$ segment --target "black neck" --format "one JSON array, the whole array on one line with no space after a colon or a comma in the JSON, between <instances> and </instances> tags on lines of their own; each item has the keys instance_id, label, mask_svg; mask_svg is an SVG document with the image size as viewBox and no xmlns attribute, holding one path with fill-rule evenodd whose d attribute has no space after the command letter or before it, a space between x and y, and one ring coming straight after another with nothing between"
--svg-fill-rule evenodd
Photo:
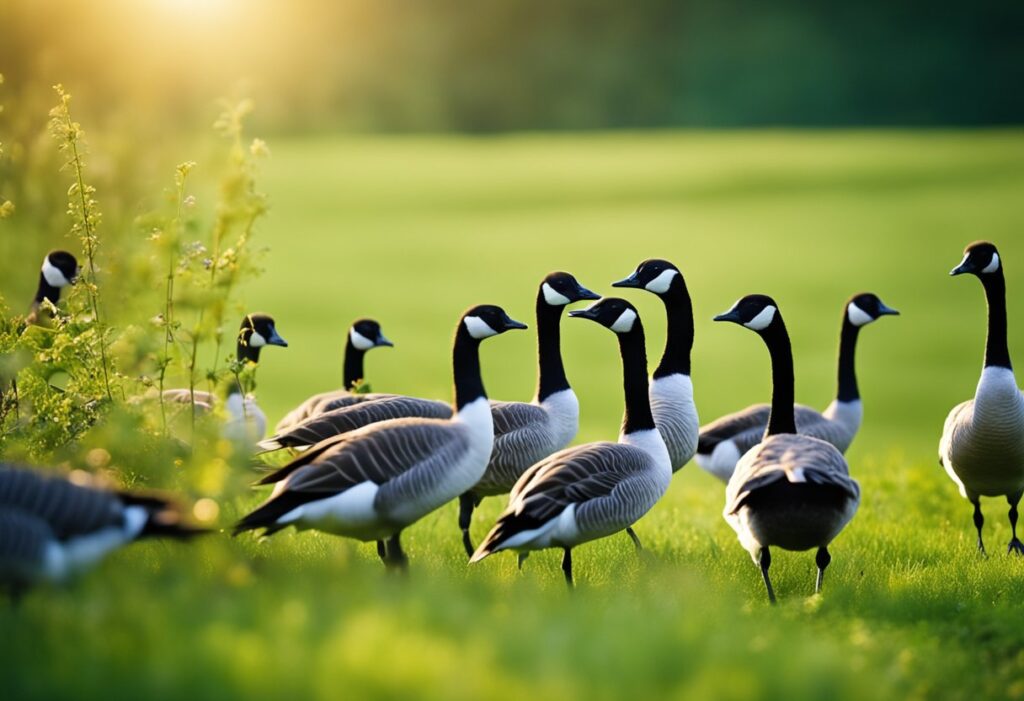
<instances>
[{"instance_id":1,"label":"black neck","mask_svg":"<svg viewBox=\"0 0 1024 701\"><path fill-rule=\"evenodd\" d=\"M40 275L38 288L34 300L37 305L41 304L48 299L51 303L55 304L59 301L60 295L60 289L49 284L41 271Z\"/></svg>"},{"instance_id":2,"label":"black neck","mask_svg":"<svg viewBox=\"0 0 1024 701\"><path fill-rule=\"evenodd\" d=\"M667 336L665 348L660 363L654 373L655 379L675 374L691 375L691 355L694 337L694 325L692 303L682 274L675 274L668 290L660 296L666 308L667 322Z\"/></svg>"},{"instance_id":3,"label":"black neck","mask_svg":"<svg viewBox=\"0 0 1024 701\"><path fill-rule=\"evenodd\" d=\"M486 399L486 393L482 379L479 355L480 340L473 338L466 329L465 324L460 322L453 345L453 364L455 404L457 411L461 411L465 406L480 398Z\"/></svg>"},{"instance_id":4,"label":"black neck","mask_svg":"<svg viewBox=\"0 0 1024 701\"><path fill-rule=\"evenodd\" d=\"M343 373L344 389L351 390L356 383L364 379L364 361L365 351L357 348L352 343L351 335L350 333L345 346L344 359L344 369Z\"/></svg>"},{"instance_id":5,"label":"black neck","mask_svg":"<svg viewBox=\"0 0 1024 701\"><path fill-rule=\"evenodd\" d=\"M792 351L789 336L781 316L777 316L773 322L762 334L771 356L773 389L771 411L766 436L797 433L794 408L795 398L795 381Z\"/></svg>"},{"instance_id":6,"label":"black neck","mask_svg":"<svg viewBox=\"0 0 1024 701\"><path fill-rule=\"evenodd\" d=\"M1012 369L1008 348L1007 329L1007 313L1005 280L1003 270L1001 266L997 271L979 276L985 289L988 307L988 332L985 355L985 367L1000 367Z\"/></svg>"},{"instance_id":7,"label":"black neck","mask_svg":"<svg viewBox=\"0 0 1024 701\"><path fill-rule=\"evenodd\" d=\"M837 400L841 402L852 402L860 399L855 368L855 353L860 327L850 322L848 310L844 308L838 363L838 379Z\"/></svg>"},{"instance_id":8,"label":"black neck","mask_svg":"<svg viewBox=\"0 0 1024 701\"><path fill-rule=\"evenodd\" d=\"M560 306L554 306L547 303L542 290L538 295L536 306L538 350L539 363L537 397L541 401L558 392L569 389L569 384L566 377L560 347L560 323L564 308Z\"/></svg>"},{"instance_id":9,"label":"black neck","mask_svg":"<svg viewBox=\"0 0 1024 701\"><path fill-rule=\"evenodd\" d=\"M656 429L650 406L644 331L641 321L637 318L631 331L627 333L618 335L623 372L625 403L625 410L622 429L623 434L646 430Z\"/></svg>"},{"instance_id":10,"label":"black neck","mask_svg":"<svg viewBox=\"0 0 1024 701\"><path fill-rule=\"evenodd\" d=\"M254 363L258 363L261 349L262 348L250 345L246 342L244 337L241 334L238 341L236 354L239 361L248 361Z\"/></svg>"}]
</instances>

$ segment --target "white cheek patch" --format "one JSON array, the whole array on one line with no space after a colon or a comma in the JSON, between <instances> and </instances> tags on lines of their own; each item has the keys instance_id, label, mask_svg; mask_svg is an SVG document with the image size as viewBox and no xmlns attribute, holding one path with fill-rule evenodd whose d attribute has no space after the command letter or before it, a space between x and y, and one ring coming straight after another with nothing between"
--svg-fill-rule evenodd
<instances>
[{"instance_id":1,"label":"white cheek patch","mask_svg":"<svg viewBox=\"0 0 1024 701\"><path fill-rule=\"evenodd\" d=\"M267 343L266 339L257 331L253 330L248 341L248 346L256 348L262 347L266 345Z\"/></svg>"},{"instance_id":2,"label":"white cheek patch","mask_svg":"<svg viewBox=\"0 0 1024 701\"><path fill-rule=\"evenodd\" d=\"M572 301L567 297L558 292L546 282L542 284L542 289L545 301L548 305L555 306L564 306L569 304Z\"/></svg>"},{"instance_id":3,"label":"white cheek patch","mask_svg":"<svg viewBox=\"0 0 1024 701\"><path fill-rule=\"evenodd\" d=\"M646 285L645 289L650 292L657 294L662 294L668 291L675 276L679 274L677 270L671 269L666 269L660 274Z\"/></svg>"},{"instance_id":4,"label":"white cheek patch","mask_svg":"<svg viewBox=\"0 0 1024 701\"><path fill-rule=\"evenodd\" d=\"M375 346L375 342L359 333L355 328L351 328L349 334L351 343L356 349L365 351L374 347Z\"/></svg>"},{"instance_id":5,"label":"white cheek patch","mask_svg":"<svg viewBox=\"0 0 1024 701\"><path fill-rule=\"evenodd\" d=\"M482 339L497 335L496 331L480 318L475 316L467 316L464 320L465 327L471 336L476 339Z\"/></svg>"},{"instance_id":6,"label":"white cheek patch","mask_svg":"<svg viewBox=\"0 0 1024 701\"><path fill-rule=\"evenodd\" d=\"M777 311L776 306L768 305L755 317L743 325L748 328L757 331L765 330L774 320Z\"/></svg>"},{"instance_id":7,"label":"white cheek patch","mask_svg":"<svg viewBox=\"0 0 1024 701\"><path fill-rule=\"evenodd\" d=\"M49 285L53 287L59 288L67 286L71 284L60 269L55 266L50 262L49 257L45 257L41 270L44 278Z\"/></svg>"},{"instance_id":8,"label":"white cheek patch","mask_svg":"<svg viewBox=\"0 0 1024 701\"><path fill-rule=\"evenodd\" d=\"M993 253L992 259L988 266L985 267L981 272L986 274L996 272L1000 267L1000 259L998 253Z\"/></svg>"},{"instance_id":9,"label":"white cheek patch","mask_svg":"<svg viewBox=\"0 0 1024 701\"><path fill-rule=\"evenodd\" d=\"M847 314L848 318L851 324L858 327L865 325L875 320L875 319L853 302L848 305Z\"/></svg>"},{"instance_id":10,"label":"white cheek patch","mask_svg":"<svg viewBox=\"0 0 1024 701\"><path fill-rule=\"evenodd\" d=\"M617 333L628 333L632 330L637 318L637 313L630 309L626 309L611 326L611 330Z\"/></svg>"}]
</instances>

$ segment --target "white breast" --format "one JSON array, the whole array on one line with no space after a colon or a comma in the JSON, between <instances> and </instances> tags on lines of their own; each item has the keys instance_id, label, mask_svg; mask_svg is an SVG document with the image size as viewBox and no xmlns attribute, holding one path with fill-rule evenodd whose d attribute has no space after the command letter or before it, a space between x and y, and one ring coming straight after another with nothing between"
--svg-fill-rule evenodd
<instances>
[{"instance_id":1,"label":"white breast","mask_svg":"<svg viewBox=\"0 0 1024 701\"><path fill-rule=\"evenodd\" d=\"M578 432L579 420L579 404L577 396L570 388L551 395L538 404L547 412L551 433L553 450L558 450L568 445L575 437Z\"/></svg>"},{"instance_id":2,"label":"white breast","mask_svg":"<svg viewBox=\"0 0 1024 701\"><path fill-rule=\"evenodd\" d=\"M663 483L663 489L667 489L671 479L672 471L671 461L664 441L658 429L639 431L621 435L619 441L620 443L641 449L651 457L657 476Z\"/></svg>"}]
</instances>

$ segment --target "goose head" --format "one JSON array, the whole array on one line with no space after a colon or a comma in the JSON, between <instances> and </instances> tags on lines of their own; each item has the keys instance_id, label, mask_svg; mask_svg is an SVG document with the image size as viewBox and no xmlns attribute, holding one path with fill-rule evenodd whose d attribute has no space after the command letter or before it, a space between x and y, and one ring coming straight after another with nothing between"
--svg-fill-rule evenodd
<instances>
[{"instance_id":1,"label":"goose head","mask_svg":"<svg viewBox=\"0 0 1024 701\"><path fill-rule=\"evenodd\" d=\"M846 307L846 318L853 326L860 327L876 321L883 316L890 315L897 316L901 313L896 310L887 306L882 300L872 293L861 293L851 298Z\"/></svg>"},{"instance_id":2,"label":"goose head","mask_svg":"<svg viewBox=\"0 0 1024 701\"><path fill-rule=\"evenodd\" d=\"M359 350L364 351L378 347L394 347L393 343L383 335L380 325L376 320L370 319L357 319L352 325L349 330L349 339L353 347Z\"/></svg>"},{"instance_id":3,"label":"goose head","mask_svg":"<svg viewBox=\"0 0 1024 701\"><path fill-rule=\"evenodd\" d=\"M770 296L756 294L746 296L737 301L730 310L714 317L714 321L735 323L763 335L768 330L781 321L777 303Z\"/></svg>"},{"instance_id":4,"label":"goose head","mask_svg":"<svg viewBox=\"0 0 1024 701\"><path fill-rule=\"evenodd\" d=\"M635 307L626 300L619 298L610 297L604 298L584 310L576 310L569 313L570 317L588 319L594 321L604 326L617 334L623 335L632 332L637 325L640 318Z\"/></svg>"},{"instance_id":5,"label":"goose head","mask_svg":"<svg viewBox=\"0 0 1024 701\"><path fill-rule=\"evenodd\" d=\"M242 321L238 336L237 352L240 360L249 360L253 362L258 362L261 349L270 345L274 346L287 347L288 343L278 334L274 320L270 315L259 313L245 315Z\"/></svg>"},{"instance_id":6,"label":"goose head","mask_svg":"<svg viewBox=\"0 0 1024 701\"><path fill-rule=\"evenodd\" d=\"M660 259L649 259L640 263L630 276L622 280L612 283L612 287L643 289L660 296L668 292L675 278L681 274L678 268L670 262Z\"/></svg>"},{"instance_id":7,"label":"goose head","mask_svg":"<svg viewBox=\"0 0 1024 701\"><path fill-rule=\"evenodd\" d=\"M988 275L1001 271L1001 260L995 245L986 241L979 241L970 244L966 247L962 262L949 273L953 276L965 274L973 274L982 279Z\"/></svg>"},{"instance_id":8,"label":"goose head","mask_svg":"<svg viewBox=\"0 0 1024 701\"><path fill-rule=\"evenodd\" d=\"M495 305L477 305L466 311L463 315L460 326L474 339L481 340L498 335L510 330L517 330L528 329L527 325L513 319L500 307Z\"/></svg>"},{"instance_id":9,"label":"goose head","mask_svg":"<svg viewBox=\"0 0 1024 701\"><path fill-rule=\"evenodd\" d=\"M541 296L546 304L553 307L563 307L572 303L585 300L594 300L601 299L599 295L581 286L572 274L559 271L548 274L541 284Z\"/></svg>"},{"instance_id":10,"label":"goose head","mask_svg":"<svg viewBox=\"0 0 1024 701\"><path fill-rule=\"evenodd\" d=\"M79 273L79 267L75 256L66 251L56 250L47 254L42 263L41 273L47 284L55 288L62 288L76 283Z\"/></svg>"}]
</instances>

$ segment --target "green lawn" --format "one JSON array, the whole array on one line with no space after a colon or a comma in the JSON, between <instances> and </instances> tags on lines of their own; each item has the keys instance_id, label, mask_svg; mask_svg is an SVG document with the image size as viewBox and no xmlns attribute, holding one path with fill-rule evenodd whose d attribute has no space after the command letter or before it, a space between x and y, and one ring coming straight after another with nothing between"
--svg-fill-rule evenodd
<instances>
[{"instance_id":1,"label":"green lawn","mask_svg":"<svg viewBox=\"0 0 1024 701\"><path fill-rule=\"evenodd\" d=\"M764 292L778 299L794 340L798 400L824 408L833 392L841 303L854 292L873 291L904 314L864 330L858 362L867 418L848 458L865 494L859 515L835 543L824 596L813 597L814 554L776 553L772 570L781 606L768 608L758 572L721 517L723 486L692 464L676 475L669 494L636 528L650 551L639 559L625 535L576 549L577 592L566 593L555 552L534 556L519 574L510 554L465 567L452 504L406 531L412 568L408 581L385 575L371 547L316 534L285 532L266 542L215 536L192 548L152 543L121 552L69 589L36 591L17 608L0 607L0 669L11 698L279 698L596 699L646 696L737 699L1024 698L1024 562L1003 555L1009 534L1004 502L986 501L989 560L976 555L969 507L936 463L937 442L946 412L973 393L980 368L986 320L981 287L974 280L947 277L968 241L989 237L1001 247L1010 289L1011 348L1024 352L1024 323L1016 323L1024 280L1024 133L670 133L459 138L273 139L261 182L273 205L257 239L270 247L264 276L241 291L247 309L271 312L291 347L266 351L260 373L260 402L274 418L312 392L341 384L340 348L349 320L375 316L397 348L372 352L366 374L376 390L446 397L450 394L449 341L458 314L471 303L501 303L515 318L530 320L537 283L551 269L569 269L586 286L603 293L645 257L668 257L686 273L697 315L693 381L704 421L770 396L768 354L754 335L709 320L745 293ZM581 440L614 439L622 411L615 339L593 325L566 320L562 337L568 372L582 403ZM487 387L496 399L529 399L535 379L532 334L511 334L486 343L483 361ZM652 361L660 352L664 321L657 298L629 290L646 323ZM261 496L243 492L221 502L224 526ZM503 504L492 498L477 513L473 532L479 540ZM33 285L32 279L3 287L10 299ZM39 237L39 251L61 241Z\"/></svg>"}]
</instances>

